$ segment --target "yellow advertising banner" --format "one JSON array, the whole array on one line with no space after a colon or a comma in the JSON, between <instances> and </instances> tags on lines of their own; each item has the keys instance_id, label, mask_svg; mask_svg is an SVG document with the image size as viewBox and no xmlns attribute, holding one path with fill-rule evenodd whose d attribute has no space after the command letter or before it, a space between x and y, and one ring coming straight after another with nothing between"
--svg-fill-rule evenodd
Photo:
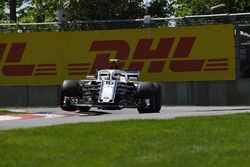
<instances>
[{"instance_id":1,"label":"yellow advertising banner","mask_svg":"<svg viewBox=\"0 0 250 167\"><path fill-rule=\"evenodd\" d=\"M122 30L107 30L93 31L71 32L54 32L12 33L0 34L0 86L33 85L52 85L61 84L64 79L83 79L88 75L94 75L97 69L109 68L109 58L116 58L120 60L120 65L121 69L130 70L139 70L141 73L140 77L142 81L157 81L161 82L178 81L198 81L221 80L234 80L236 77L236 70L234 40L234 25L210 25L208 26L194 26L167 28L138 29Z\"/></svg>"}]
</instances>

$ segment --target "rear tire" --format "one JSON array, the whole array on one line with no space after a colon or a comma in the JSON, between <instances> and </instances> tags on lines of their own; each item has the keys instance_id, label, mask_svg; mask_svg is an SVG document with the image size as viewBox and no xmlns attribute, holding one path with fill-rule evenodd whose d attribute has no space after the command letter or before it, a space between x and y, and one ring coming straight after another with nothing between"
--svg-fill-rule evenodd
<instances>
[{"instance_id":1,"label":"rear tire","mask_svg":"<svg viewBox=\"0 0 250 167\"><path fill-rule=\"evenodd\" d=\"M160 112L162 103L162 98L161 87L159 83L154 83L155 89L156 89L155 100L156 98L155 103L155 112Z\"/></svg>"},{"instance_id":2,"label":"rear tire","mask_svg":"<svg viewBox=\"0 0 250 167\"><path fill-rule=\"evenodd\" d=\"M60 100L61 109L67 111L76 111L77 109L77 107L69 105L64 104L64 100L65 96L72 97L81 97L82 93L80 85L78 81L74 80L65 80L62 85L61 95Z\"/></svg>"},{"instance_id":3,"label":"rear tire","mask_svg":"<svg viewBox=\"0 0 250 167\"><path fill-rule=\"evenodd\" d=\"M138 87L137 88L137 97L140 102L137 108L138 112L141 113L157 113L160 111L161 107L161 89L159 84L155 83L146 82L144 83L139 83ZM148 99L149 99L149 106L146 106L145 100Z\"/></svg>"}]
</instances>

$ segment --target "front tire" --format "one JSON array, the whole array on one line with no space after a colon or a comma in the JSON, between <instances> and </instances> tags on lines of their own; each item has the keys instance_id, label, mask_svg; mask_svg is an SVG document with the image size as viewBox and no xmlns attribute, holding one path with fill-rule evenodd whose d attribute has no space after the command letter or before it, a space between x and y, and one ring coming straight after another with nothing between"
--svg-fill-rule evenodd
<instances>
[{"instance_id":1,"label":"front tire","mask_svg":"<svg viewBox=\"0 0 250 167\"><path fill-rule=\"evenodd\" d=\"M78 107L67 104L64 104L64 102L65 96L70 97L81 97L82 93L80 85L78 81L74 80L65 80L62 85L61 95L60 100L60 105L62 110L69 111L76 111Z\"/></svg>"},{"instance_id":2,"label":"front tire","mask_svg":"<svg viewBox=\"0 0 250 167\"><path fill-rule=\"evenodd\" d=\"M139 83L138 87L137 88L137 96L139 103L137 107L138 112L141 113L157 113L160 111L161 107L161 88L159 84L155 83L146 82L144 83Z\"/></svg>"}]
</instances>

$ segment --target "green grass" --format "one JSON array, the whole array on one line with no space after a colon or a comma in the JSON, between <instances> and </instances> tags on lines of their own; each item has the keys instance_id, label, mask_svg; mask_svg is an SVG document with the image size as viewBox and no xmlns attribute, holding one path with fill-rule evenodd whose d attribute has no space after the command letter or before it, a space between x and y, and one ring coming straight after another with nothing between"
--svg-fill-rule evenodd
<instances>
[{"instance_id":1,"label":"green grass","mask_svg":"<svg viewBox=\"0 0 250 167\"><path fill-rule=\"evenodd\" d=\"M15 112L7 110L0 110L0 115L4 115L15 114L26 114L28 113L22 112Z\"/></svg>"},{"instance_id":2,"label":"green grass","mask_svg":"<svg viewBox=\"0 0 250 167\"><path fill-rule=\"evenodd\" d=\"M18 114L16 112L12 112L7 110L0 110L0 115L13 114Z\"/></svg>"},{"instance_id":3,"label":"green grass","mask_svg":"<svg viewBox=\"0 0 250 167\"><path fill-rule=\"evenodd\" d=\"M250 114L242 114L238 115L209 117L180 118L172 120L153 120L112 122L96 123L86 123L65 125L41 128L0 131L0 167L38 167L42 166L57 167L79 167L83 166L90 167L153 167L157 166L168 167L237 167L245 166L248 167L250 163Z\"/></svg>"}]
</instances>

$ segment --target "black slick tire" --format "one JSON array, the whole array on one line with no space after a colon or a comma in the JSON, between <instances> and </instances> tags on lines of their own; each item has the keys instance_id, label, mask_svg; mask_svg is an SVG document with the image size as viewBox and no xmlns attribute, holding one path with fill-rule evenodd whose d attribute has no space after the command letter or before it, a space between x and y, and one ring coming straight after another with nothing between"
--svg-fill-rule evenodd
<instances>
[{"instance_id":1,"label":"black slick tire","mask_svg":"<svg viewBox=\"0 0 250 167\"><path fill-rule=\"evenodd\" d=\"M159 84L157 83L145 82L141 82L143 83L139 83L137 89L137 97L138 101L140 101L139 105L137 107L138 112L141 113L156 113L160 111L161 107L161 89ZM149 106L146 107L144 103L144 101L147 99L149 99Z\"/></svg>"},{"instance_id":2,"label":"black slick tire","mask_svg":"<svg viewBox=\"0 0 250 167\"><path fill-rule=\"evenodd\" d=\"M81 95L81 88L79 82L75 80L65 80L62 85L61 89L60 104L62 110L69 111L75 111L78 109L74 106L72 106L63 104L64 98L65 96L72 97L80 97Z\"/></svg>"}]
</instances>

